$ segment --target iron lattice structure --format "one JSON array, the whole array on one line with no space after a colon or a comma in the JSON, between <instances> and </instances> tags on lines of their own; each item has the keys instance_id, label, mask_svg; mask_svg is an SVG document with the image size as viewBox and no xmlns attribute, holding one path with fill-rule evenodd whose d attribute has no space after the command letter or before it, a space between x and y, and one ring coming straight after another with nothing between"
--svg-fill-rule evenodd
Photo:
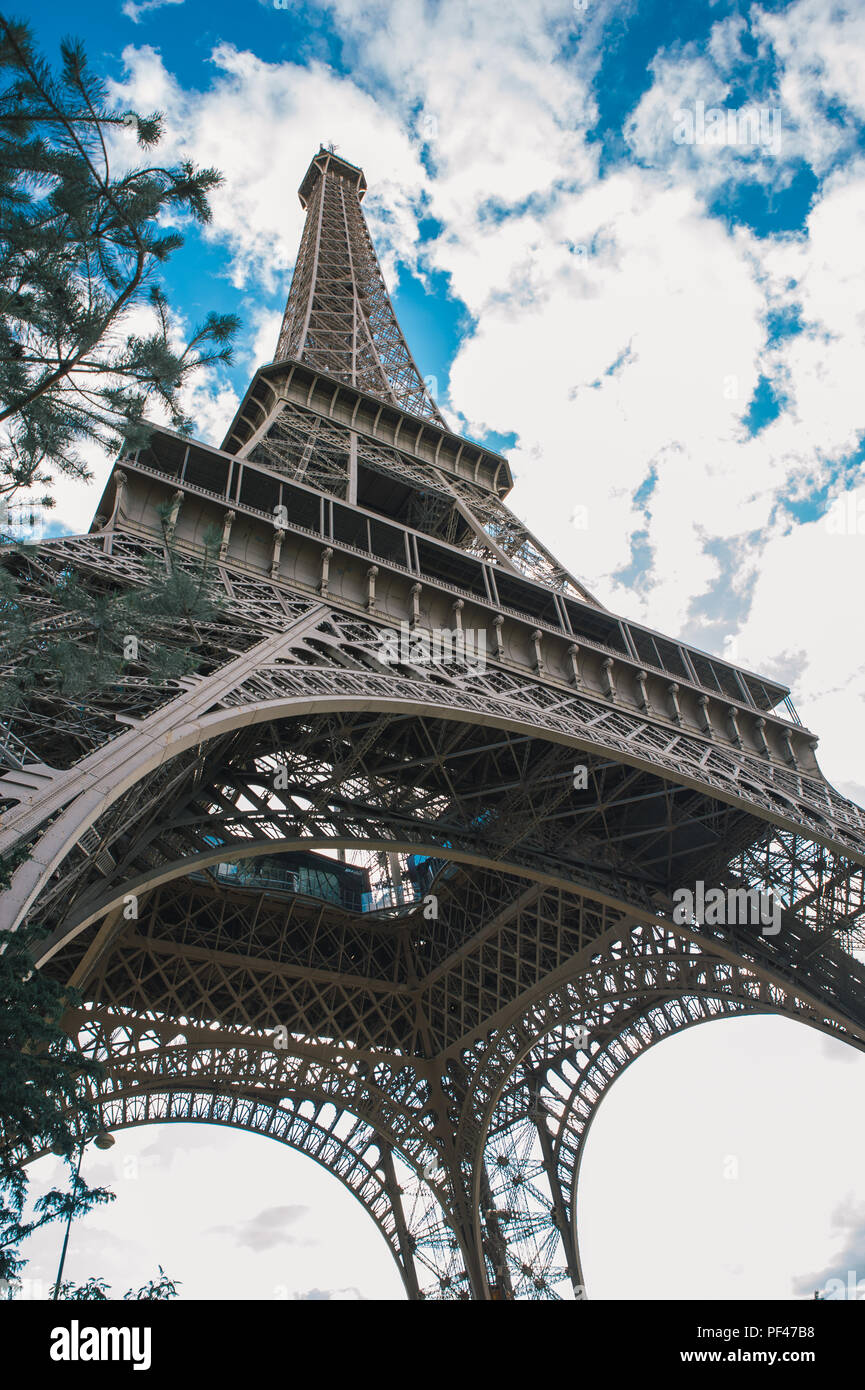
<instances>
[{"instance_id":1,"label":"iron lattice structure","mask_svg":"<svg viewBox=\"0 0 865 1390\"><path fill-rule=\"evenodd\" d=\"M263 1132L321 1162L352 1191L381 1229L412 1298L572 1298L585 1292L577 1239L580 1160L596 1108L622 1069L656 1042L697 1023L749 1013L779 1013L865 1049L865 968L861 963L865 814L826 783L785 687L609 613L504 505L512 479L506 460L451 432L426 390L394 316L362 214L362 171L321 149L300 187L308 217L275 361L258 372L220 449L157 430L149 448L117 461L90 533L7 554L36 642L59 628L74 636L82 615L64 608L61 574L104 594L142 586L154 565L195 567L209 528L219 527L218 606L207 621L176 625L163 639L196 653L196 675L157 683L136 667L98 696L74 700L38 694L3 725L0 849L30 848L2 900L5 928L35 920L47 933L40 967L77 986L84 1001L67 1026L108 1068L97 1098L106 1127L194 1118ZM772 894L781 907L780 930L673 918L673 892L697 884ZM457 638L483 634L486 660L469 661Z\"/></svg>"}]
</instances>

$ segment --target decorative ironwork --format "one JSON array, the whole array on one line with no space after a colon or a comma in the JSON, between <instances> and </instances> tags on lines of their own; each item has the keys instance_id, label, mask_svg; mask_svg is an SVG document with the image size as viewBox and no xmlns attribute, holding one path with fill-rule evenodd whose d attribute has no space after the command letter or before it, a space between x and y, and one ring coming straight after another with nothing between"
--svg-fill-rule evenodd
<instances>
[{"instance_id":1,"label":"decorative ironwork","mask_svg":"<svg viewBox=\"0 0 865 1390\"><path fill-rule=\"evenodd\" d=\"M409 1298L584 1298L577 1236L579 1167L592 1115L620 1071L655 1042L698 1023L754 1012L784 1015L865 1049L865 812L830 787L783 687L608 614L506 508L507 462L449 433L400 335L362 215L363 172L322 149L300 187L308 215L275 363L258 373L222 451L156 431L150 452L119 461L90 533L4 554L35 644L58 632L89 642L81 612L64 605L63 574L96 594L127 593L160 566L196 567L208 526L222 528L211 616L165 627L158 640L195 655L195 674L156 683L134 666L108 688L72 700L47 689L5 716L0 736L0 851L29 847L0 903L4 928L36 920L45 931L41 968L77 986L85 1002L65 1023L108 1068L97 1100L105 1127L194 1118L265 1133L324 1164L364 1203L399 1265ZM777 925L673 915L678 888L772 896ZM475 633L475 663L419 639ZM170 546L157 509L171 502Z\"/></svg>"}]
</instances>

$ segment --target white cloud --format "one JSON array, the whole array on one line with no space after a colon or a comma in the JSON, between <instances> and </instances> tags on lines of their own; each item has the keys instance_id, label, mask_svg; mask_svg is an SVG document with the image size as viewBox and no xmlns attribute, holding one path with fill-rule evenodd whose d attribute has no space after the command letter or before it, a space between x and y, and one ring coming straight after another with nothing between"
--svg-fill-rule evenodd
<instances>
[{"instance_id":1,"label":"white cloud","mask_svg":"<svg viewBox=\"0 0 865 1390\"><path fill-rule=\"evenodd\" d=\"M477 0L471 5L445 0L433 8L417 0L359 6L354 0L331 0L329 7L345 27L351 46L364 71L381 77L390 95L382 99L396 105L424 141L434 174L430 187L431 211L447 225L471 222L486 202L515 207L531 196L545 198L556 181L577 182L593 177L596 160L585 141L585 129L595 109L584 72L562 58L561 41L576 36L581 20L568 0L537 0L529 7L516 0Z\"/></svg>"},{"instance_id":2,"label":"white cloud","mask_svg":"<svg viewBox=\"0 0 865 1390\"><path fill-rule=\"evenodd\" d=\"M795 697L802 719L820 736L819 758L825 771L834 781L865 783L865 751L859 734L865 697L865 652L859 631L845 637L845 620L860 591L865 564L865 494L865 468L859 474L861 531L849 528L839 535L827 518L794 527L788 534L774 537L763 550L748 618L739 635L739 652L745 664L762 670L792 654L798 655Z\"/></svg>"},{"instance_id":3,"label":"white cloud","mask_svg":"<svg viewBox=\"0 0 865 1390\"><path fill-rule=\"evenodd\" d=\"M362 1206L337 1178L310 1159L269 1138L211 1124L175 1123L117 1131L111 1151L85 1150L83 1176L92 1185L106 1185L117 1195L114 1202L73 1223L64 1277L79 1282L94 1274L105 1277L115 1298L157 1276L157 1263L179 1284L179 1298L283 1300L316 1296L400 1299L405 1296L393 1256ZM62 1235L53 1224L35 1233L23 1246L30 1296L45 1298L56 1271ZM30 1170L32 1200L53 1185L68 1185L68 1172L50 1155L37 1161ZM286 1190L295 1200L285 1203Z\"/></svg>"},{"instance_id":4,"label":"white cloud","mask_svg":"<svg viewBox=\"0 0 865 1390\"><path fill-rule=\"evenodd\" d=\"M246 356L241 360L248 366L250 378L259 367L272 361L275 352L283 317L283 310L275 311L254 307L247 315L247 322L244 326L248 330L246 335L249 346Z\"/></svg>"},{"instance_id":5,"label":"white cloud","mask_svg":"<svg viewBox=\"0 0 865 1390\"><path fill-rule=\"evenodd\" d=\"M842 148L850 149L854 136L850 114L865 119L865 92L862 81L862 67L865 50L865 12L856 0L840 0L828 7L819 0L799 0L779 14L755 7L753 17L756 32L765 34L771 42L782 71L780 90L783 103L801 133L802 142L817 172ZM826 111L834 106L836 114L830 118Z\"/></svg>"},{"instance_id":6,"label":"white cloud","mask_svg":"<svg viewBox=\"0 0 865 1390\"><path fill-rule=\"evenodd\" d=\"M209 234L229 245L235 282L250 287L250 366L270 358L278 315L255 307L255 289L285 286L303 226L294 190L318 141L332 137L369 178L368 215L390 279L397 259L418 265L417 217L424 206L441 222L441 232L419 261L443 272L475 321L451 369L449 408L473 434L488 428L516 434L514 507L602 598L658 627L682 629L695 602L720 583L731 627L790 517L782 500L821 484L864 427L861 391L865 177L855 164L835 176L816 198L805 235L758 239L743 229L733 232L705 211L710 189L742 163L742 151L704 148L675 164L666 112L687 101L726 102L733 66L742 59L745 21L733 15L716 23L702 52L687 47L656 56L652 85L635 110L630 139L638 156L661 163L597 175L595 148L584 138L595 114L590 82L606 10L602 6L583 57L563 59L561 43L587 26L571 6L551 0L529 12L517 2L437 5L329 3L357 68L349 79L320 64L268 62L224 44L213 51L214 81L205 93L183 92L153 49L127 49L126 101L171 112L167 152L184 150L225 172ZM848 65L814 6L802 0L789 11L791 30L814 38L814 62L843 96ZM777 383L788 399L781 416L751 440L740 423L762 372ZM780 36L776 20L755 9L750 32L764 58L772 45L786 63L765 99L782 97L785 78L807 65ZM766 313L798 304L808 332L770 348L766 340ZM617 580L616 571L629 564L634 532L645 531L650 560L639 594ZM805 147L785 142L783 160L750 159L755 178L782 177L778 167ZM811 102L809 136L825 146L828 124ZM207 421L216 437L230 401L224 392ZM783 96L792 131L800 129L804 109ZM844 11L845 42L856 46L860 26ZM653 475L655 483L642 507L632 499ZM589 527L577 531L569 519L584 507ZM723 565L713 552L717 540L726 547Z\"/></svg>"},{"instance_id":7,"label":"white cloud","mask_svg":"<svg viewBox=\"0 0 865 1390\"><path fill-rule=\"evenodd\" d=\"M416 224L407 211L425 184L426 177L407 132L354 83L321 64L271 63L222 43L213 50L214 79L205 92L185 91L166 69L159 53L151 47L125 49L128 79L114 88L119 101L141 110L162 109L168 113L160 156L168 162L187 151L201 167L216 166L224 175L224 185L211 196L213 220L205 234L229 246L234 284L272 291L287 286L303 227L303 213L295 192L309 162L321 143L333 139L347 159L388 174L386 181L379 177L369 201L369 219L385 254L395 245L403 259L411 260L417 237ZM350 150L341 140L344 132L351 142Z\"/></svg>"},{"instance_id":8,"label":"white cloud","mask_svg":"<svg viewBox=\"0 0 865 1390\"><path fill-rule=\"evenodd\" d=\"M92 475L88 484L56 473L50 491L56 505L45 516L47 523L58 523L77 535L89 529L115 458L93 440L86 440L76 450ZM214 367L193 374L179 393L180 408L194 421L197 436L211 443L220 443L239 403L237 392L225 381L222 368ZM138 303L118 321L109 342L117 346L129 335L147 336L158 329L156 315L147 303ZM181 314L169 310L169 338L174 350L182 349L188 339L189 327ZM146 414L153 423L167 425L169 420L168 412L160 401L153 398ZM86 380L84 384L92 388L93 380ZM36 489L37 496L45 489Z\"/></svg>"},{"instance_id":9,"label":"white cloud","mask_svg":"<svg viewBox=\"0 0 865 1390\"><path fill-rule=\"evenodd\" d=\"M229 247L234 282L247 288L246 329L239 356L251 369L272 356L279 319L259 298L286 288L304 221L294 190L319 141L334 139L347 158L364 166L370 183L366 209L391 284L396 263L442 271L474 321L453 362L447 408L469 432L516 433L514 510L608 603L655 626L701 638L693 613L710 593L723 631L735 633L752 592L779 591L797 528L786 502L821 487L865 429L861 384L865 362L865 168L850 161L820 187L803 234L760 238L710 217L706 202L717 183L742 164L740 150L676 150L665 114L686 101L726 102L747 29L741 16L721 19L701 52L688 47L656 55L651 85L629 124L632 147L652 167L618 166L599 178L595 147L585 137L595 115L591 84L606 7L588 22L560 0L527 9L513 0L465 5L331 0L355 70L348 78L319 63L270 62L222 43L213 51L213 83L203 92L184 91L153 48L127 48L128 81L117 92L131 106L169 111L164 158L185 153L224 172L208 235ZM784 162L803 153L804 129L822 168L834 128L815 102L819 81L851 103L850 54L865 49L865 32L851 9L841 10L839 31L807 0L784 12L789 31L812 44L808 61L772 15L753 10L749 29L762 58L772 49L784 59L770 96L785 105L784 158L752 161L755 177L784 179ZM201 384L192 401L205 438L218 442L234 406L233 392ZM741 421L762 373L787 398L779 418L750 439ZM797 308L806 332L769 346L765 316L778 308ZM636 532L645 533L639 589L616 577L630 562ZM416 228L423 210L439 219L441 235L421 248ZM827 594L817 579L809 609L816 624ZM755 668L784 657L769 646L750 654ZM586 51L562 56L583 25ZM571 524L576 509L584 509L586 529ZM711 628L704 643L718 648L722 639Z\"/></svg>"},{"instance_id":10,"label":"white cloud","mask_svg":"<svg viewBox=\"0 0 865 1390\"><path fill-rule=\"evenodd\" d=\"M865 428L862 355L865 320L865 169L850 161L819 188L804 233L763 239L730 230L706 211L712 189L742 163L734 150L677 153L662 122L671 102L728 100L728 72L742 52L743 19L715 24L705 55L679 51L658 59L631 128L632 151L650 164L599 174L585 131L594 114L589 79L598 50L564 60L555 40L584 22L567 3L371 3L336 0L331 7L355 48L355 75L349 80L323 66L268 62L224 45L215 52L213 86L203 94L183 92L153 49L127 50L131 104L170 111L169 147L225 170L226 188L215 197L212 236L230 247L235 282L249 288L249 348L257 363L271 356L278 320L257 298L287 280L303 224L294 191L318 142L332 138L368 172L373 229L387 267L417 258L417 212L425 204L443 228L420 261L444 271L475 322L452 367L451 403L470 428L517 432L515 505L547 544L620 610L675 631L719 581L721 620L736 638L738 660L758 670L795 673L797 704L818 733L826 772L854 793L865 790L865 754L857 734L865 689L865 655L854 615L865 556L865 534L832 535L821 521L795 522L784 502L824 486ZM645 1223L643 1249L653 1251L655 1291L790 1295L794 1275L826 1245L830 1196L818 1192L792 1245L786 1214L807 1173L858 1151L848 1067L828 1086L820 1037L772 1020L735 1020L677 1041L629 1069L595 1126L587 1159L584 1244L593 1294L645 1296L633 1280L634 1248L617 1251L611 1233ZM763 53L770 42L784 62L776 85L785 120L784 162L803 154L822 175L848 137L821 106L821 87L857 111L865 37L855 9L801 1L778 15L749 10ZM339 1228L328 1256L315 1249L315 1268L278 1265L230 1247L223 1258L242 1288L330 1289L336 1280L368 1290L363 1266L375 1236ZM639 1202L623 1222L620 1194L644 1190L627 1173L628 1138L640 1105L653 1126L654 1184L669 1201ZM167 1220L197 1232L213 1224L206 1155L181 1165L192 1212L168 1205ZM781 385L789 401L778 419L750 440L739 423L762 371ZM188 1272L170 1259L174 1229L165 1224L166 1266L189 1281L184 1294L224 1292L210 1244ZM658 1213L680 1210L681 1172L697 1173L686 1223L659 1266ZM811 1064L809 1090L824 1106L805 1155L778 1140L800 1132L798 1083ZM652 553L643 592L617 581L635 530L645 528ZM663 1092L712 1097L702 1125L654 1113ZM768 347L766 311L798 306L807 331ZM223 390L198 407L213 441L233 400ZM257 1191L285 1191L284 1154L268 1173L257 1172ZM134 1201L141 1229L161 1202L146 1203L130 1183L122 1220ZM738 1145L742 1182L722 1187L723 1157ZM718 1279L717 1210L724 1213L726 1277ZM227 1218L236 1230L256 1217L238 1201ZM784 180L786 168L760 161L754 176ZM633 497L653 472L657 481L642 508ZM588 530L569 523L576 505L588 508ZM692 1221L699 1202L711 1213L704 1232ZM778 1236L753 1247L754 1223ZM710 1057L718 1068L717 1085L703 1086ZM837 1182L859 1182L852 1159ZM213 1182L221 1201L237 1184ZM331 1184L320 1196L329 1220Z\"/></svg>"},{"instance_id":11,"label":"white cloud","mask_svg":"<svg viewBox=\"0 0 865 1390\"><path fill-rule=\"evenodd\" d=\"M246 1247L256 1252L293 1244L309 1244L309 1240L295 1233L295 1228L311 1210L301 1203L286 1206L268 1207L234 1225L222 1225L211 1228L210 1234L229 1236L237 1246Z\"/></svg>"},{"instance_id":12,"label":"white cloud","mask_svg":"<svg viewBox=\"0 0 865 1390\"><path fill-rule=\"evenodd\" d=\"M183 4L185 0L140 0L140 4L134 0L123 0L122 13L136 24L140 22L141 16L169 5Z\"/></svg>"},{"instance_id":13,"label":"white cloud","mask_svg":"<svg viewBox=\"0 0 865 1390\"><path fill-rule=\"evenodd\" d=\"M648 523L634 507L632 497L654 468L658 480L650 502L649 541L660 551L651 615L657 625L681 623L693 590L713 578L716 563L702 553L701 530L726 535L742 529L742 507L750 507L749 526L765 524L769 504L740 497L731 485L742 413L756 383L763 338L763 300L750 259L748 237L733 238L706 217L688 190L665 188L652 174L631 170L614 174L584 193L563 193L545 219L528 219L491 229L482 241L438 249L439 260L451 267L455 289L474 287L479 326L458 353L451 377L451 400L473 426L516 430L521 442L513 460L519 481L514 498L549 544L572 562L591 587L611 589L611 573L630 559L630 533ZM577 505L588 509L588 528L577 537L567 523Z\"/></svg>"}]
</instances>

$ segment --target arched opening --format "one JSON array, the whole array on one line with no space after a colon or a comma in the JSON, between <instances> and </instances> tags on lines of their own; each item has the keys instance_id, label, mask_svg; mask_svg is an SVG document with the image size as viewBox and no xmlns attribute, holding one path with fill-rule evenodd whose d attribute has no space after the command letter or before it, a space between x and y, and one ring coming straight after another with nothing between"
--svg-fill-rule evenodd
<instances>
[{"instance_id":1,"label":"arched opening","mask_svg":"<svg viewBox=\"0 0 865 1390\"><path fill-rule=\"evenodd\" d=\"M612 1084L589 1127L580 1173L576 1224L589 1299L807 1299L853 1267L862 1278L865 1129L861 1106L865 1058L843 1042L779 1016L761 1015L717 1020L715 1027L690 1027L637 1057Z\"/></svg>"},{"instance_id":2,"label":"arched opening","mask_svg":"<svg viewBox=\"0 0 865 1390\"><path fill-rule=\"evenodd\" d=\"M93 1274L107 1279L115 1298L157 1276L158 1264L179 1284L180 1298L289 1300L302 1299L406 1299L406 1290L386 1239L364 1207L335 1175L303 1152L240 1127L198 1122L154 1122L113 1129L115 1144L108 1152L87 1147L81 1172L90 1184L110 1187L117 1199L73 1223L63 1278L80 1283ZM23 1297L46 1297L55 1276L63 1234L56 1224L38 1231L22 1249L29 1262L23 1273ZM48 1154L30 1165L31 1202L49 1187L65 1181L65 1168Z\"/></svg>"}]
</instances>

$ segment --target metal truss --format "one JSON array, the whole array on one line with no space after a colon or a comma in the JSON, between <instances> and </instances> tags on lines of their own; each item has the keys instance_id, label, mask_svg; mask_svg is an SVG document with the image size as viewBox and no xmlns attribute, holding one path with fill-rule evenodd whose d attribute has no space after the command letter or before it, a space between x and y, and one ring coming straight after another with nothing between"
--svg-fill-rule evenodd
<instances>
[{"instance_id":1,"label":"metal truss","mask_svg":"<svg viewBox=\"0 0 865 1390\"><path fill-rule=\"evenodd\" d=\"M449 480L440 474L442 483L448 488L455 500L455 510L474 524L475 540L470 548L483 552L491 548L499 562L557 591L575 596L597 607L602 607L594 595L555 559L551 553L507 507L498 496L460 479Z\"/></svg>"},{"instance_id":2,"label":"metal truss","mask_svg":"<svg viewBox=\"0 0 865 1390\"><path fill-rule=\"evenodd\" d=\"M196 1010L205 1025L190 1026L176 953L167 963L146 926L117 944L113 966L103 966L90 991L109 1003L83 1009L66 1020L83 1048L110 1065L110 1076L99 1097L102 1121L108 1127L166 1119L194 1119L241 1126L283 1141L323 1163L357 1195L377 1222L399 1264L409 1297L492 1297L545 1298L585 1296L576 1238L577 1180L586 1134L603 1094L626 1066L656 1041L703 1021L761 1011L798 1018L865 1049L865 1027L849 1033L833 1027L805 1000L662 930L633 926L553 991L541 994L513 1013L511 1023L424 1076L417 1058L411 1067L366 1062L367 1051L321 1040L304 1044L294 1034L282 1051L261 1027L207 1025L208 1004ZM195 935L201 945L183 960L183 976L194 989L208 988L222 1020L232 1015L216 997L232 973L205 936ZM450 1147L436 1122L436 1089L454 1113ZM145 1014L120 982L122 976L155 1005ZM164 937L170 934L160 910Z\"/></svg>"},{"instance_id":3,"label":"metal truss","mask_svg":"<svg viewBox=\"0 0 865 1390\"><path fill-rule=\"evenodd\" d=\"M404 525L500 565L504 571L522 575L600 608L599 602L582 583L564 568L496 493L412 459L411 454L381 444L332 420L327 420L300 404L278 398L267 424L256 432L255 440L243 456L296 483L302 483L336 497L356 501L360 476L360 495L364 496L364 478L369 479L366 490L373 497L372 474L402 486L392 495L390 510Z\"/></svg>"},{"instance_id":4,"label":"metal truss","mask_svg":"<svg viewBox=\"0 0 865 1390\"><path fill-rule=\"evenodd\" d=\"M274 1105L254 1095L212 1093L197 1086L193 1089L110 1091L94 1098L100 1129L116 1130L143 1125L192 1122L244 1130L276 1141L311 1159L333 1175L356 1197L376 1224L396 1261L408 1298L448 1297L458 1297L463 1280L456 1243L430 1186L416 1176L370 1126L328 1103L286 1098ZM69 1116L74 1130L75 1116Z\"/></svg>"},{"instance_id":5,"label":"metal truss","mask_svg":"<svg viewBox=\"0 0 865 1390\"><path fill-rule=\"evenodd\" d=\"M252 461L264 463L276 472L294 481L306 483L332 495L345 498L348 492L351 440L349 431L342 426L323 421L320 417L290 403L285 403L267 433L249 456Z\"/></svg>"},{"instance_id":6,"label":"metal truss","mask_svg":"<svg viewBox=\"0 0 865 1390\"><path fill-rule=\"evenodd\" d=\"M773 712L784 690L642 629L618 624L506 509L507 463L448 433L401 338L361 213L362 172L323 149L300 187L308 215L275 365L259 373L229 450L207 450L163 433L153 453L115 470L92 533L4 554L35 647L57 633L92 642L84 615L65 606L61 577L72 573L94 598L145 584L155 566L197 567L207 525L223 524L208 620L163 625L146 640L194 654L195 674L155 683L135 661L111 687L74 700L45 688L2 714L0 730L0 851L28 850L0 904L0 925L40 924L40 967L81 991L65 1026L107 1069L95 1099L106 1127L186 1118L239 1126L284 1142L325 1165L366 1207L399 1264L408 1298L549 1299L585 1296L577 1237L579 1167L592 1117L613 1080L650 1045L697 1023L758 1012L783 1015L865 1048L865 813L825 782L801 724ZM780 928L673 918L674 892L700 884L773 896ZM450 655L384 657L384 635L402 622L415 636L466 621L489 635L489 658L472 669ZM155 507L171 499L177 532L169 546Z\"/></svg>"},{"instance_id":7,"label":"metal truss","mask_svg":"<svg viewBox=\"0 0 865 1390\"><path fill-rule=\"evenodd\" d=\"M619 727L632 756L638 732L622 711L561 691L549 702L543 683L491 671L470 679L444 670L385 675L373 667L377 625L297 595L288 607L259 583L247 601L259 633L232 617L236 657L172 693L64 773L42 764L48 782L25 789L29 764L17 749L3 829L40 829L67 847L32 909L51 930L49 968L84 986L90 1003L81 1041L113 1060L107 1096L132 1098L155 1089L223 1097L270 1091L274 1108L287 1094L361 1120L404 1165L405 1235L397 1253L410 1297L557 1297L583 1285L573 1232L576 1178L552 1184L602 1064L579 1076L561 1137L536 1124L538 1105L550 1104L536 1067L518 1054L575 1019L610 1030L609 1011L624 1004L638 1018L693 1023L700 986L725 1002L698 1006L695 1017L722 1016L738 983L739 1008L785 1011L858 1044L865 980L857 959L863 904L862 870L852 830L857 812L823 784L736 755L735 797L720 798L704 744L698 746L699 786L681 780L689 739L675 734L678 782L654 751L626 761L613 736ZM312 903L272 901L216 883L206 867L262 848L327 844L430 853L451 864L451 877L436 882L440 919L427 924L416 902L388 923ZM722 883L760 885L783 902L786 926L779 941L733 930L663 933L648 956L626 924L634 912L655 921L669 913L668 885L701 873ZM778 779L819 803L822 840L832 808L831 848L803 828L776 825ZM170 754L124 774L124 757L152 751L160 729L171 730ZM571 776L574 747L582 747L590 773L589 795L575 795ZM607 1014L591 996L591 961L603 958ZM271 1035L280 1024L291 1032L291 1051L274 1060ZM182 1021L199 1020L198 1036L167 1048ZM566 743L550 738L577 709L594 734L569 723ZM127 892L138 894L141 914L132 925L121 914ZM121 1057L134 1029L150 1048ZM696 951L721 952L721 963L706 972ZM110 564L141 563L119 542ZM400 1227L395 1210L380 1219L390 1240ZM286 692L301 696L305 713L287 714ZM534 1112L513 1113L515 1085ZM514 1005L533 1000L513 1034ZM84 812L83 834L61 823ZM286 776L279 792L271 785L277 765ZM577 981L544 996L553 980ZM727 754L711 749L716 774ZM104 794L93 804L102 762ZM88 946L84 928L102 923ZM24 871L52 857L42 850ZM490 679L499 701L491 718Z\"/></svg>"},{"instance_id":8,"label":"metal truss","mask_svg":"<svg viewBox=\"0 0 865 1390\"><path fill-rule=\"evenodd\" d=\"M288 613L282 608L282 627L203 678L173 683L183 690L145 716L133 718L114 706L113 715L122 712L132 728L107 740L63 774L35 752L48 786L36 793L12 773L0 781L0 795L21 800L20 810L7 812L0 847L27 831L77 800L80 787L111 767L113 786L104 793L112 801L122 765L136 781L153 763L154 742L179 723L189 727L185 740L171 737L172 756L237 727L292 714L292 709L343 710L378 704L383 712L431 718L454 717L558 742L637 767L652 768L665 784L656 794L670 797L669 782L754 813L787 830L809 832L815 841L847 851L855 860L865 852L865 814L822 780L713 744L587 695L553 689L542 679L522 678L493 663L475 674L450 674L446 668L403 668L405 674L385 670L380 661L381 627L296 596ZM35 748L34 718L28 713L12 730L19 740ZM79 837L92 823L90 799L78 805ZM699 847L705 852L718 838L707 830ZM565 796L564 767L559 768L555 790ZM516 787L525 769L513 762ZM91 718L90 728L99 738L100 726ZM655 837L663 833L651 824L647 832Z\"/></svg>"},{"instance_id":9,"label":"metal truss","mask_svg":"<svg viewBox=\"0 0 865 1390\"><path fill-rule=\"evenodd\" d=\"M300 193L308 214L277 349L277 358L301 358L328 374L440 424L444 422L424 384L399 328L360 205L366 186L362 172L323 148L312 162Z\"/></svg>"}]
</instances>

